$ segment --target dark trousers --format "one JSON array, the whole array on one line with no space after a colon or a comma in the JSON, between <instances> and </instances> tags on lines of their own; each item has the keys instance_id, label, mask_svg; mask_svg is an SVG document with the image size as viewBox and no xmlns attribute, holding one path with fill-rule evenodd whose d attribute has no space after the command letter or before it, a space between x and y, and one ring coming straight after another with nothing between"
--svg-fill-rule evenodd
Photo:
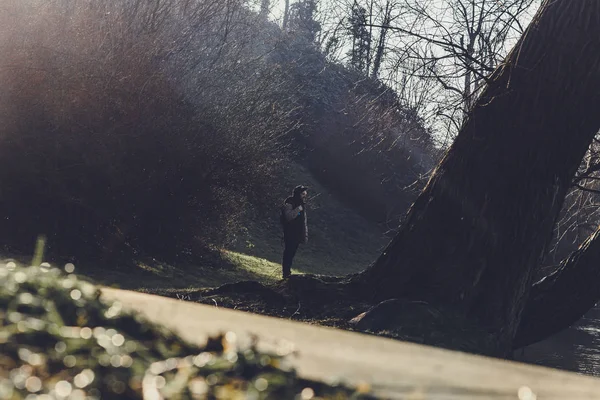
<instances>
[{"instance_id":1,"label":"dark trousers","mask_svg":"<svg viewBox=\"0 0 600 400\"><path fill-rule=\"evenodd\" d=\"M296 240L284 239L285 247L284 247L282 267L282 272L283 278L288 278L291 274L291 268L293 260L299 246L299 241Z\"/></svg>"}]
</instances>

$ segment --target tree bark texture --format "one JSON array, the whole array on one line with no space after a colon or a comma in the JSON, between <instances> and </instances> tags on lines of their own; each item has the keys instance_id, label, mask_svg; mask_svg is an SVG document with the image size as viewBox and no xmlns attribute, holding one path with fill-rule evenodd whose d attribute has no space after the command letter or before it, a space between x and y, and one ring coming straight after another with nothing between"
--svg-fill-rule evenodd
<instances>
[{"instance_id":1,"label":"tree bark texture","mask_svg":"<svg viewBox=\"0 0 600 400\"><path fill-rule=\"evenodd\" d=\"M600 298L600 227L578 249L562 262L558 270L534 284L523 311L521 321L514 340L513 347L520 348L540 341L572 325L596 304Z\"/></svg>"},{"instance_id":2,"label":"tree bark texture","mask_svg":"<svg viewBox=\"0 0 600 400\"><path fill-rule=\"evenodd\" d=\"M373 265L356 278L364 294L378 300L394 298L416 299L452 307L462 311L468 318L496 335L504 352L509 352L534 275L550 241L552 230L568 188L586 150L600 126L600 114L597 109L600 98L600 0L545 0L523 36L501 66L490 76L490 82L475 103L457 138L436 169L426 187L412 206L397 234Z\"/></svg>"}]
</instances>

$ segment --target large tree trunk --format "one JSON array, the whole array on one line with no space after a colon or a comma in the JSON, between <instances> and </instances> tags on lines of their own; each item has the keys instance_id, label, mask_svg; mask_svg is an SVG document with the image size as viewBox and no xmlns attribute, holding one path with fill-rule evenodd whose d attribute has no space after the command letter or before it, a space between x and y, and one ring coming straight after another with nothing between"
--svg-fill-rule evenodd
<instances>
[{"instance_id":1,"label":"large tree trunk","mask_svg":"<svg viewBox=\"0 0 600 400\"><path fill-rule=\"evenodd\" d=\"M513 347L518 348L540 341L568 327L578 320L600 300L600 227L580 246L580 248L563 261L557 271L538 282L532 287L530 295L524 307L521 321L514 340Z\"/></svg>"},{"instance_id":2,"label":"large tree trunk","mask_svg":"<svg viewBox=\"0 0 600 400\"><path fill-rule=\"evenodd\" d=\"M415 299L457 310L479 326L495 335L499 344L495 355L508 355L533 277L550 240L553 227L567 190L587 148L600 125L600 114L596 108L600 99L600 0L545 0L524 35L502 65L491 77L491 81L477 101L454 143L437 168L424 190L410 209L398 233L374 264L355 280L365 292L380 300L394 298Z\"/></svg>"}]
</instances>

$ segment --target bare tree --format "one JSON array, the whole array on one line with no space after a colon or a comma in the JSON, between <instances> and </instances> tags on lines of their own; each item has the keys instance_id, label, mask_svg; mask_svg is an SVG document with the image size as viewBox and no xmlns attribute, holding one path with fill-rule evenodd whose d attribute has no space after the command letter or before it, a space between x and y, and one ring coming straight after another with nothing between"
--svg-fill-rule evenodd
<instances>
[{"instance_id":1,"label":"bare tree","mask_svg":"<svg viewBox=\"0 0 600 400\"><path fill-rule=\"evenodd\" d=\"M435 121L431 121L439 132L451 131L455 134L470 109L476 97L487 81L487 76L501 63L509 48L522 33L538 0L513 0L506 2L479 0L460 0L428 1L404 0L401 6L404 11L401 18L387 28L395 32L394 37L390 41L389 58L393 58L393 63L401 72L397 74L413 79L434 81L437 86L435 98L429 107L434 109Z\"/></svg>"},{"instance_id":2,"label":"bare tree","mask_svg":"<svg viewBox=\"0 0 600 400\"><path fill-rule=\"evenodd\" d=\"M592 234L600 223L600 139L596 135L585 156L573 181L572 187L566 197L565 202L555 229L553 242L544 267L544 273L553 272L557 267L559 262L576 249Z\"/></svg>"},{"instance_id":3,"label":"bare tree","mask_svg":"<svg viewBox=\"0 0 600 400\"><path fill-rule=\"evenodd\" d=\"M419 115L438 136L439 145L447 146L455 136L473 102L486 82L486 76L501 63L509 48L522 33L540 0L512 0L505 2L482 0L336 0L321 5L318 17L322 28L319 40L322 48L332 60L345 63L361 70L367 76L378 79L405 96L401 96L405 106L417 110Z\"/></svg>"},{"instance_id":4,"label":"bare tree","mask_svg":"<svg viewBox=\"0 0 600 400\"><path fill-rule=\"evenodd\" d=\"M559 212L581 162L600 125L600 118L593 110L599 98L600 75L592 65L600 60L599 24L600 4L594 0L546 0L526 32L500 67L496 69L472 109L459 134L410 210L398 233L372 266L355 280L365 293L379 300L397 298L405 301L424 301L443 310L445 315L454 315L466 329L478 329L480 351L502 355L510 352L534 278L548 247ZM594 285L585 285L585 294L598 299L598 293ZM571 288L578 282L563 282ZM594 253L582 252L595 260ZM566 40L555 41L556 36Z\"/></svg>"},{"instance_id":5,"label":"bare tree","mask_svg":"<svg viewBox=\"0 0 600 400\"><path fill-rule=\"evenodd\" d=\"M283 0L285 1L284 6L284 11L282 25L282 29L287 29L289 20L290 0Z\"/></svg>"},{"instance_id":6,"label":"bare tree","mask_svg":"<svg viewBox=\"0 0 600 400\"><path fill-rule=\"evenodd\" d=\"M378 77L381 66L382 61L386 51L386 40L389 30L389 26L392 21L392 12L394 8L394 4L388 0L385 4L383 12L383 18L382 25L379 29L379 36L377 40L377 45L375 49L375 54L373 62L372 70L370 72L372 78L375 79Z\"/></svg>"}]
</instances>

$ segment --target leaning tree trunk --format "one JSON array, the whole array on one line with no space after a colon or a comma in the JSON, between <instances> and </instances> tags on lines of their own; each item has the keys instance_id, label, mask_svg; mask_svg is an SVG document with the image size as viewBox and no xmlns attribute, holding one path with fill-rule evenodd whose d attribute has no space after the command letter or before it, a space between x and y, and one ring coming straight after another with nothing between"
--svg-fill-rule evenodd
<instances>
[{"instance_id":1,"label":"leaning tree trunk","mask_svg":"<svg viewBox=\"0 0 600 400\"><path fill-rule=\"evenodd\" d=\"M563 261L557 271L539 281L532 287L530 295L524 307L521 321L514 340L513 347L518 348L540 341L568 327L578 320L600 300L600 226L579 248Z\"/></svg>"},{"instance_id":2,"label":"leaning tree trunk","mask_svg":"<svg viewBox=\"0 0 600 400\"><path fill-rule=\"evenodd\" d=\"M488 354L505 355L509 353L522 309L532 283L532 278L550 241L552 230L568 188L586 150L600 125L600 114L596 108L600 99L600 0L546 0L519 42L491 77L490 82L475 104L457 138L435 171L427 185L409 211L396 236L372 266L354 280L364 291L379 300L398 298L423 300L431 304L452 308L493 334L499 346Z\"/></svg>"}]
</instances>

